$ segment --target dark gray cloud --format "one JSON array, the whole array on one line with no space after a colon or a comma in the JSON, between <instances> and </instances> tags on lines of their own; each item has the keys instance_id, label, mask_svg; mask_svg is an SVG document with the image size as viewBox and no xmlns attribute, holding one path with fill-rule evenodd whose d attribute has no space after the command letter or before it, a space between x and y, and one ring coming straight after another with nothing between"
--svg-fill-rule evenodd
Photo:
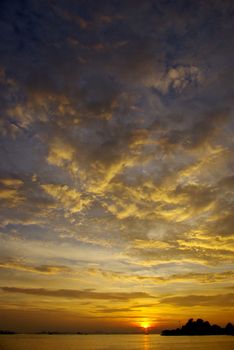
<instances>
[{"instance_id":1,"label":"dark gray cloud","mask_svg":"<svg viewBox=\"0 0 234 350\"><path fill-rule=\"evenodd\" d=\"M207 115L203 115L201 120L197 122L195 119L195 122L190 128L182 130L174 130L170 131L168 135L163 136L162 140L162 144L165 149L174 150L176 146L181 146L182 148L195 149L202 146L206 146L206 144L212 142L216 134L220 132L220 130L227 120L229 115L228 111L219 112L211 113ZM198 115L197 118L201 118Z\"/></svg>"}]
</instances>

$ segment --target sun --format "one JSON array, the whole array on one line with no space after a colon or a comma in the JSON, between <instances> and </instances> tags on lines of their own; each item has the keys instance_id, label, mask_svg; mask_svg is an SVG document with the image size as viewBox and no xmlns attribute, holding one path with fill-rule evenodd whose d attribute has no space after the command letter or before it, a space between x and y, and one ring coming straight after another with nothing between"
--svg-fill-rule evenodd
<instances>
[{"instance_id":1,"label":"sun","mask_svg":"<svg viewBox=\"0 0 234 350\"><path fill-rule=\"evenodd\" d=\"M142 321L144 322L140 322L142 323L140 324L142 328L146 331L150 328L151 325L150 324L148 321Z\"/></svg>"}]
</instances>

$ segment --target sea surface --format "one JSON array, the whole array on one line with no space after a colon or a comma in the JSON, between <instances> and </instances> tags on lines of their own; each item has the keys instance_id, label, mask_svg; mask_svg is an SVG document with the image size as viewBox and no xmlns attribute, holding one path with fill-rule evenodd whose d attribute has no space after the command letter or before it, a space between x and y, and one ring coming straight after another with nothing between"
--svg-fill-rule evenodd
<instances>
[{"instance_id":1,"label":"sea surface","mask_svg":"<svg viewBox=\"0 0 234 350\"><path fill-rule=\"evenodd\" d=\"M159 335L154 335L149 335L0 335L0 350L234 350L234 336L177 336L163 337Z\"/></svg>"}]
</instances>

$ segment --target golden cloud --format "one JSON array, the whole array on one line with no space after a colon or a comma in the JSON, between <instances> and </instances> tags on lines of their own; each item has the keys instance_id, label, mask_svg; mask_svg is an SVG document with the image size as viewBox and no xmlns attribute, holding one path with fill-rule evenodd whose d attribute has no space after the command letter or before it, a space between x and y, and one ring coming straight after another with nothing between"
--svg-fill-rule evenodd
<instances>
[{"instance_id":1,"label":"golden cloud","mask_svg":"<svg viewBox=\"0 0 234 350\"><path fill-rule=\"evenodd\" d=\"M78 212L79 212L89 205L91 203L91 199L86 197L85 199L80 192L73 188L71 188L66 185L46 184L42 184L41 186L45 192L51 196L58 202L57 207L62 206L62 208L66 210L71 214Z\"/></svg>"},{"instance_id":2,"label":"golden cloud","mask_svg":"<svg viewBox=\"0 0 234 350\"><path fill-rule=\"evenodd\" d=\"M43 265L35 266L27 264L25 264L15 261L8 261L4 262L0 262L0 268L17 270L22 271L36 273L40 274L51 275L63 273L70 273L73 271L69 267L61 265Z\"/></svg>"},{"instance_id":3,"label":"golden cloud","mask_svg":"<svg viewBox=\"0 0 234 350\"><path fill-rule=\"evenodd\" d=\"M48 163L59 167L66 168L70 170L72 174L76 174L78 170L78 165L76 161L74 159L75 154L75 150L69 143L65 142L60 138L56 137L50 142L49 149L49 153L47 159Z\"/></svg>"},{"instance_id":4,"label":"golden cloud","mask_svg":"<svg viewBox=\"0 0 234 350\"><path fill-rule=\"evenodd\" d=\"M75 290L67 289L51 290L42 288L36 289L38 288L29 288L7 287L0 287L3 292L10 293L16 293L32 295L40 296L53 297L67 298L84 299L110 300L118 300L127 301L133 299L143 299L154 298L154 296L144 292L98 292L94 290Z\"/></svg>"}]
</instances>

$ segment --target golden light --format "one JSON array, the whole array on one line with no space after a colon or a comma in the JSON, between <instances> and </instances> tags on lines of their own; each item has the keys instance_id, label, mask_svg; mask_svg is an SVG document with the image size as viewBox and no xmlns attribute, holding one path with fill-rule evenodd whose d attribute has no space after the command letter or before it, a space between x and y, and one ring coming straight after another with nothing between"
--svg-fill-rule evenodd
<instances>
[{"instance_id":1,"label":"golden light","mask_svg":"<svg viewBox=\"0 0 234 350\"><path fill-rule=\"evenodd\" d=\"M144 322L140 322L142 323L140 324L142 328L146 331L148 330L148 327L149 329L151 325L150 324L148 321L142 321Z\"/></svg>"}]
</instances>

